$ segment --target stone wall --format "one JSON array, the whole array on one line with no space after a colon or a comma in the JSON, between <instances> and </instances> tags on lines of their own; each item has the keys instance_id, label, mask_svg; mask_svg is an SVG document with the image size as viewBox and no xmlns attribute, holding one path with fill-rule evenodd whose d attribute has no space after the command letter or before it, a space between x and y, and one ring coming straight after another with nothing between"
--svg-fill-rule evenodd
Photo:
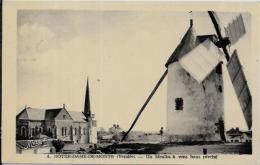
<instances>
[{"instance_id":1,"label":"stone wall","mask_svg":"<svg viewBox=\"0 0 260 165\"><path fill-rule=\"evenodd\" d=\"M168 65L167 107L167 133L170 135L175 135L171 137L176 141L186 141L193 140L201 141L199 140L208 141L217 141L221 140L219 126L219 122L224 120L224 112L223 77L220 70L214 69L209 75L202 83L198 83L189 73L184 70L178 62ZM183 110L176 110L175 99L178 98L183 98ZM217 69L221 69L221 67Z\"/></svg>"}]
</instances>

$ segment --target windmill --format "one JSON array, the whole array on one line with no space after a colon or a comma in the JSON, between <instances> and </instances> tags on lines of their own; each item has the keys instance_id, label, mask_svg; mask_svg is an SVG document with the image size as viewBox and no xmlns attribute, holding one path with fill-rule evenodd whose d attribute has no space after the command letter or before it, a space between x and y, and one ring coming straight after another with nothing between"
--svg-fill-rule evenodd
<instances>
[{"instance_id":1,"label":"windmill","mask_svg":"<svg viewBox=\"0 0 260 165\"><path fill-rule=\"evenodd\" d=\"M238 53L236 49L230 54L227 48L237 42L246 32L241 14L231 22L227 27L223 27L225 30L225 38L221 32L220 21L216 13L212 11L207 12L215 28L216 34L204 35L197 35L194 30L193 25L193 20L190 20L190 26L180 43L168 60L165 65L167 68L159 80L137 115L129 129L123 136L122 141L124 141L128 134L132 129L140 116L165 77L168 73L167 114L167 131L171 136L173 141L188 141L192 140L199 141L225 141L224 120L224 110L223 79L222 71L223 65L223 59L225 58L227 62L226 66L236 94L246 121L249 130L252 125L252 99L242 67L238 57Z\"/></svg>"}]
</instances>

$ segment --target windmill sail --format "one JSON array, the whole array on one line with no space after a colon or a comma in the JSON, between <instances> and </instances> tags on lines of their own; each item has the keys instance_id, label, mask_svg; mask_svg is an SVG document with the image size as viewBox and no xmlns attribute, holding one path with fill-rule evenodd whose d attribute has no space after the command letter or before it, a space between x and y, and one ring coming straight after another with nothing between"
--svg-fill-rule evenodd
<instances>
[{"instance_id":1,"label":"windmill sail","mask_svg":"<svg viewBox=\"0 0 260 165\"><path fill-rule=\"evenodd\" d=\"M236 94L241 107L247 124L248 128L251 129L252 123L252 98L247 83L242 67L237 54L237 51L235 50L232 55L228 63L227 64L227 68Z\"/></svg>"},{"instance_id":2,"label":"windmill sail","mask_svg":"<svg viewBox=\"0 0 260 165\"><path fill-rule=\"evenodd\" d=\"M244 23L242 15L240 14L239 16L235 18L232 22L229 23L227 27L223 28L225 29L226 36L230 38L231 44L235 44L246 32Z\"/></svg>"},{"instance_id":3,"label":"windmill sail","mask_svg":"<svg viewBox=\"0 0 260 165\"><path fill-rule=\"evenodd\" d=\"M184 56L179 61L181 65L187 72L191 74L193 78L194 78L200 83L206 78L219 63L222 59L223 55L221 51L214 44L210 39L206 39L206 40Z\"/></svg>"}]
</instances>

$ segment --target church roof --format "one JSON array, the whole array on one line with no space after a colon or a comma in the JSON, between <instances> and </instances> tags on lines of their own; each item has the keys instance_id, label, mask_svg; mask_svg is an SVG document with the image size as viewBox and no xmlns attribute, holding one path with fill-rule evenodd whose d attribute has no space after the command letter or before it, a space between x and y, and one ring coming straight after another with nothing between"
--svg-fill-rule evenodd
<instances>
[{"instance_id":1,"label":"church roof","mask_svg":"<svg viewBox=\"0 0 260 165\"><path fill-rule=\"evenodd\" d=\"M82 112L68 111L68 112L74 121L81 122L85 122L86 117L84 115Z\"/></svg>"},{"instance_id":2,"label":"church roof","mask_svg":"<svg viewBox=\"0 0 260 165\"><path fill-rule=\"evenodd\" d=\"M22 110L18 115L17 113L17 117L18 119L35 120L39 121L46 120L51 120L55 119L55 118L63 108L49 109L42 109L27 107L27 108ZM68 111L67 111L73 120L73 121L80 122L86 122L85 120L86 118L82 112ZM24 112L25 116L25 117L20 118L20 117Z\"/></svg>"},{"instance_id":3,"label":"church roof","mask_svg":"<svg viewBox=\"0 0 260 165\"><path fill-rule=\"evenodd\" d=\"M31 107L27 108L27 112L28 116L29 119L40 120L44 120L45 118L45 110L44 109L30 108Z\"/></svg>"},{"instance_id":4,"label":"church roof","mask_svg":"<svg viewBox=\"0 0 260 165\"><path fill-rule=\"evenodd\" d=\"M167 61L165 65L167 68L168 66L168 65L179 60L180 59L188 53L195 48L200 44L204 42L206 39L210 39L211 41L215 42L216 38L217 38L216 35L203 35L197 36L195 31L193 27L194 26L190 26L189 28L176 48L172 54Z\"/></svg>"},{"instance_id":5,"label":"church roof","mask_svg":"<svg viewBox=\"0 0 260 165\"><path fill-rule=\"evenodd\" d=\"M62 109L63 108L59 108L55 109L47 109L45 115L45 120L53 120L59 113Z\"/></svg>"}]
</instances>

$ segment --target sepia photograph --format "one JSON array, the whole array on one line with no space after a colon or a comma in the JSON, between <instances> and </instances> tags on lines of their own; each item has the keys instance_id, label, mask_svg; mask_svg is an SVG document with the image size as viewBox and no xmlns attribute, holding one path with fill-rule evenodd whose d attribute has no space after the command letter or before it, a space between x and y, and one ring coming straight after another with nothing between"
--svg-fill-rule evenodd
<instances>
[{"instance_id":1,"label":"sepia photograph","mask_svg":"<svg viewBox=\"0 0 260 165\"><path fill-rule=\"evenodd\" d=\"M16 153L21 154L197 154L201 155L214 154L252 154L252 101L254 97L251 92L253 77L251 41L251 13L241 12L195 11L189 10L180 12L168 11L136 11L104 10L100 11L90 10L17 10L17 62L16 66L17 102L16 124Z\"/></svg>"},{"instance_id":2,"label":"sepia photograph","mask_svg":"<svg viewBox=\"0 0 260 165\"><path fill-rule=\"evenodd\" d=\"M179 2L137 2L43 1L20 1L15 0L3 2L2 97L1 155L2 163L45 164L186 164L206 165L210 164L253 165L259 164L260 144L259 103L260 79L258 75L260 42L258 41L260 20L258 3L194 2L185 3Z\"/></svg>"}]
</instances>

